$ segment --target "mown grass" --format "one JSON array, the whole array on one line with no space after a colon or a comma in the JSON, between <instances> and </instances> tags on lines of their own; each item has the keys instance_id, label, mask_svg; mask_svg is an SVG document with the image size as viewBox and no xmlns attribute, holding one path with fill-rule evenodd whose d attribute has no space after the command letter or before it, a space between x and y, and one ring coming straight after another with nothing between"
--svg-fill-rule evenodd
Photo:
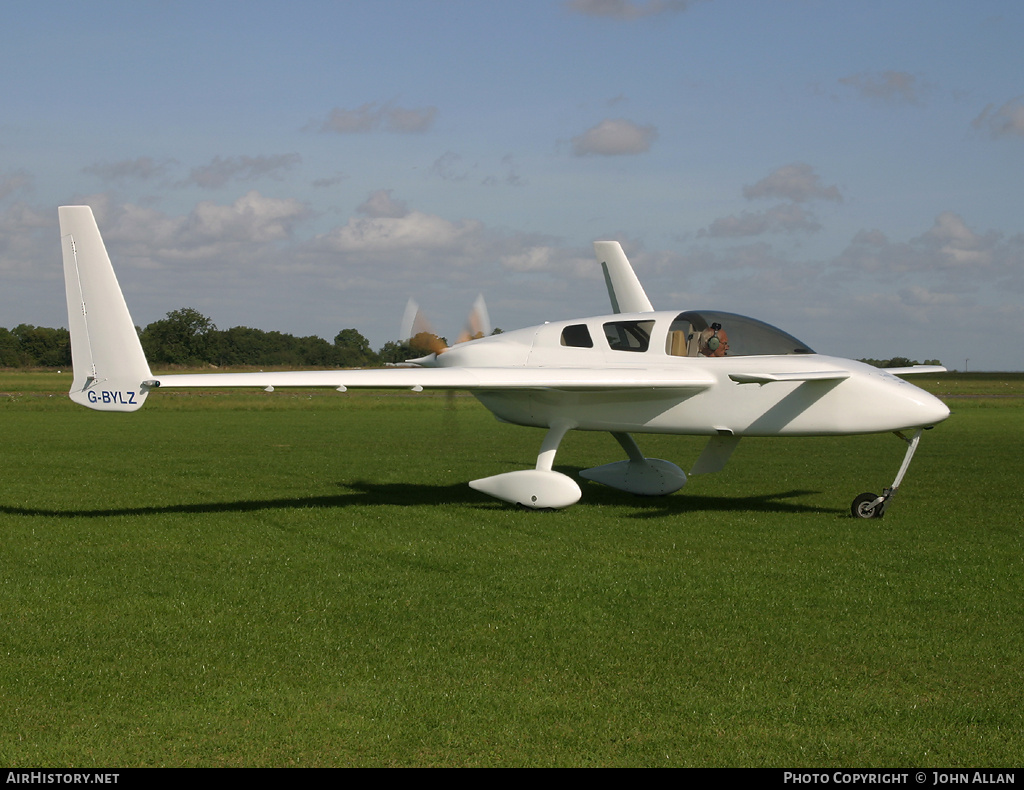
<instances>
[{"instance_id":1,"label":"mown grass","mask_svg":"<svg viewBox=\"0 0 1024 790\"><path fill-rule=\"evenodd\" d=\"M1015 766L1024 758L1022 551L1021 458L1017 447L1024 421L1024 398L1000 391L1001 381L976 381L950 398L953 417L926 435L896 502L884 520L864 522L846 515L852 496L890 483L904 447L893 437L744 441L723 473L694 479L673 497L644 500L585 482L582 502L556 514L515 510L468 489L466 480L532 465L543 432L499 424L470 397L301 393L155 394L136 415L95 414L50 395L54 373L0 378L4 479L0 502L0 619L0 762L22 766L498 765ZM611 436L573 433L563 442L555 467L569 473L622 456ZM643 436L643 450L688 466L702 448L699 438Z\"/></svg>"}]
</instances>

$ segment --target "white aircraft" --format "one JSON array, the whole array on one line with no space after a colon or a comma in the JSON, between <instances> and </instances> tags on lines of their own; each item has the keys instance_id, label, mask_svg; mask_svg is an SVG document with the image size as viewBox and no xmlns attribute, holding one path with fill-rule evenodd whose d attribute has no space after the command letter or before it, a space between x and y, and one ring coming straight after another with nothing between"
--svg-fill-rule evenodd
<instances>
[{"instance_id":1,"label":"white aircraft","mask_svg":"<svg viewBox=\"0 0 1024 790\"><path fill-rule=\"evenodd\" d=\"M465 342L402 367L384 369L166 375L152 375L90 207L70 206L59 209L74 375L69 397L75 402L100 411L139 410L152 389L170 387L331 387L343 393L348 388L467 389L501 421L548 429L534 467L470 481L470 487L507 502L535 509L565 508L583 495L575 479L552 469L560 442L569 430L609 431L624 449L627 459L581 471L580 476L636 495L667 495L683 487L688 476L673 462L644 456L632 433L704 435L710 438L689 475L721 471L743 436L822 436L895 432L909 444L897 476L881 495L862 493L852 502L852 515L863 518L882 517L900 485L924 430L950 416L942 401L894 375L945 371L939 365L883 370L856 361L820 355L789 334L757 320L716 310L655 311L617 241L598 241L593 246L605 276L614 314L549 323ZM911 439L899 432L913 429Z\"/></svg>"}]
</instances>

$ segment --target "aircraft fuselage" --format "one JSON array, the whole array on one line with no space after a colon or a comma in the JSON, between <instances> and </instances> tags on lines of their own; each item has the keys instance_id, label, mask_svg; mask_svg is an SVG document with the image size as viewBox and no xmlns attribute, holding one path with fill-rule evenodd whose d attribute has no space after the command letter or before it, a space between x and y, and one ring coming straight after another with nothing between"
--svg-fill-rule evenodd
<instances>
[{"instance_id":1,"label":"aircraft fuselage","mask_svg":"<svg viewBox=\"0 0 1024 790\"><path fill-rule=\"evenodd\" d=\"M475 396L500 419L515 424L546 428L565 422L580 430L701 435L765 436L798 436L867 434L930 426L948 417L949 410L938 398L882 369L851 360L810 353L758 354L713 357L670 354L669 331L678 312L629 313L545 324L452 347L433 362L436 367L460 366L475 367L501 366L568 371L577 368L635 371L638 380L652 376L680 378L680 388L662 385L645 389L604 389L538 388L527 393L493 390L474 391ZM644 350L613 348L604 326L641 323L650 330ZM588 327L591 347L563 346L568 327L578 333L581 326Z\"/></svg>"}]
</instances>

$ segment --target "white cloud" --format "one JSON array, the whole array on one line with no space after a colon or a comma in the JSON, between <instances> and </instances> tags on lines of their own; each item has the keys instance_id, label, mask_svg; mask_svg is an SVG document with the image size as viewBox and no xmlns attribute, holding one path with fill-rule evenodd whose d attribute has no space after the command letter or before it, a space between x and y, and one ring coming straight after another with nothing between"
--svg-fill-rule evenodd
<instances>
[{"instance_id":1,"label":"white cloud","mask_svg":"<svg viewBox=\"0 0 1024 790\"><path fill-rule=\"evenodd\" d=\"M517 162L513 155L510 154L503 156L500 163L504 171L503 175L489 175L484 177L480 184L487 186L493 186L502 184L515 187L522 186L527 183L519 174Z\"/></svg>"},{"instance_id":2,"label":"white cloud","mask_svg":"<svg viewBox=\"0 0 1024 790\"><path fill-rule=\"evenodd\" d=\"M448 151L436 159L429 171L445 181L457 182L466 180L469 175L469 171L462 165L462 156L452 151Z\"/></svg>"},{"instance_id":3,"label":"white cloud","mask_svg":"<svg viewBox=\"0 0 1024 790\"><path fill-rule=\"evenodd\" d=\"M587 16L604 17L625 20L668 13L678 13L686 10L698 0L646 0L646 2L637 2L633 0L569 0L565 6L572 12Z\"/></svg>"},{"instance_id":4,"label":"white cloud","mask_svg":"<svg viewBox=\"0 0 1024 790\"><path fill-rule=\"evenodd\" d=\"M836 186L823 186L819 177L811 165L799 162L780 167L755 184L743 187L743 194L747 199L769 198L784 199L796 202L806 202L814 200L824 200L842 202L843 198Z\"/></svg>"},{"instance_id":5,"label":"white cloud","mask_svg":"<svg viewBox=\"0 0 1024 790\"><path fill-rule=\"evenodd\" d=\"M743 193L748 200L767 199L782 199L790 201L759 212L745 212L716 219L705 229L698 231L698 237L728 238L733 237L746 237L769 233L815 232L822 227L812 212L800 204L819 200L840 202L844 199L836 186L823 186L820 178L811 165L798 162L778 168L753 185L744 186Z\"/></svg>"},{"instance_id":6,"label":"white cloud","mask_svg":"<svg viewBox=\"0 0 1024 790\"><path fill-rule=\"evenodd\" d=\"M158 162L151 157L144 156L133 159L114 162L100 162L83 168L82 172L94 175L105 181L118 182L133 180L143 181L164 175L171 166L177 163L171 159Z\"/></svg>"},{"instance_id":7,"label":"white cloud","mask_svg":"<svg viewBox=\"0 0 1024 790\"><path fill-rule=\"evenodd\" d=\"M879 272L887 272L890 276L907 270L923 268L926 264L922 251L905 243L891 242L885 234L878 230L862 230L856 234L847 248L836 258L836 262L842 270L872 274Z\"/></svg>"},{"instance_id":8,"label":"white cloud","mask_svg":"<svg viewBox=\"0 0 1024 790\"><path fill-rule=\"evenodd\" d=\"M607 119L571 140L575 156L598 155L609 156L641 154L649 151L652 143L657 137L657 132L654 126L641 126L624 119Z\"/></svg>"},{"instance_id":9,"label":"white cloud","mask_svg":"<svg viewBox=\"0 0 1024 790\"><path fill-rule=\"evenodd\" d=\"M55 211L44 213L20 202L6 208L0 215L0 271L5 279L24 276L56 279L61 276L59 266L48 267L39 265L41 261L47 261L46 252L52 250L57 233ZM9 282L2 290L11 293ZM51 253L51 258L59 259L59 248L55 256ZM38 318L31 323L41 323Z\"/></svg>"},{"instance_id":10,"label":"white cloud","mask_svg":"<svg viewBox=\"0 0 1024 790\"><path fill-rule=\"evenodd\" d=\"M216 157L207 165L193 168L188 179L183 183L191 184L204 188L221 188L230 181L241 181L252 180L263 177L281 178L283 171L293 168L301 162L301 156L295 153L267 156L256 156Z\"/></svg>"},{"instance_id":11,"label":"white cloud","mask_svg":"<svg viewBox=\"0 0 1024 790\"><path fill-rule=\"evenodd\" d=\"M535 246L516 253L502 256L500 264L511 270L521 272L545 270L549 268L556 253L555 249L549 246Z\"/></svg>"},{"instance_id":12,"label":"white cloud","mask_svg":"<svg viewBox=\"0 0 1024 790\"><path fill-rule=\"evenodd\" d=\"M130 204L115 208L93 208L106 241L118 245L140 265L155 266L160 261L214 259L232 256L231 251L240 246L264 245L291 238L296 224L309 215L308 209L300 200L267 198L256 191L250 191L227 206L206 200L198 203L189 214L174 216L164 214L152 208Z\"/></svg>"},{"instance_id":13,"label":"white cloud","mask_svg":"<svg viewBox=\"0 0 1024 790\"><path fill-rule=\"evenodd\" d=\"M375 103L367 103L358 108L351 110L339 108L332 109L328 116L322 123L320 127L320 131L329 131L341 134L369 132L378 126L380 118L380 113Z\"/></svg>"},{"instance_id":14,"label":"white cloud","mask_svg":"<svg viewBox=\"0 0 1024 790\"><path fill-rule=\"evenodd\" d=\"M894 284L910 277L931 276L947 290L955 290L963 293L993 288L993 292L1024 290L1024 236L1005 237L997 231L974 232L956 212L944 211L937 216L931 228L921 235L904 242L893 241L877 230L859 232L848 247L835 260L838 270L871 276L884 275Z\"/></svg>"},{"instance_id":15,"label":"white cloud","mask_svg":"<svg viewBox=\"0 0 1024 790\"><path fill-rule=\"evenodd\" d=\"M888 70L880 73L876 72L863 72L840 79L840 83L854 88L863 98L874 99L894 103L916 104L920 102L920 88L916 77L906 72Z\"/></svg>"},{"instance_id":16,"label":"white cloud","mask_svg":"<svg viewBox=\"0 0 1024 790\"><path fill-rule=\"evenodd\" d=\"M312 182L312 186L319 188L327 188L335 186L347 180L350 177L344 173L337 173L336 175L316 179Z\"/></svg>"},{"instance_id":17,"label":"white cloud","mask_svg":"<svg viewBox=\"0 0 1024 790\"><path fill-rule=\"evenodd\" d=\"M392 189L382 190L371 193L367 200L357 208L357 212L372 218L392 218L397 219L409 215L409 208L405 202L392 197Z\"/></svg>"},{"instance_id":18,"label":"white cloud","mask_svg":"<svg viewBox=\"0 0 1024 790\"><path fill-rule=\"evenodd\" d=\"M743 237L771 233L813 232L819 230L821 226L811 213L796 203L791 203L773 207L762 212L744 212L738 216L734 215L714 220L709 227L698 232L698 237Z\"/></svg>"},{"instance_id":19,"label":"white cloud","mask_svg":"<svg viewBox=\"0 0 1024 790\"><path fill-rule=\"evenodd\" d=\"M331 132L340 134L363 133L380 130L398 133L421 133L430 129L436 116L437 108L430 106L412 109L395 106L389 103L380 106L376 102L364 104L354 109L333 108L323 121L313 126L323 132Z\"/></svg>"},{"instance_id":20,"label":"white cloud","mask_svg":"<svg viewBox=\"0 0 1024 790\"><path fill-rule=\"evenodd\" d=\"M956 294L938 291L916 284L911 284L899 290L899 296L903 303L909 306L924 307L930 307L934 306L945 307L957 305L961 302L961 298Z\"/></svg>"},{"instance_id":21,"label":"white cloud","mask_svg":"<svg viewBox=\"0 0 1024 790\"><path fill-rule=\"evenodd\" d=\"M417 133L427 131L432 125L437 111L435 107L429 107L414 109L408 109L396 107L389 107L384 114L384 126L390 131L401 133Z\"/></svg>"},{"instance_id":22,"label":"white cloud","mask_svg":"<svg viewBox=\"0 0 1024 790\"><path fill-rule=\"evenodd\" d=\"M511 154L504 155L496 166L501 172L494 173L491 165L465 164L461 155L451 151L447 151L435 160L430 169L430 173L444 181L453 182L465 182L475 173L474 180L479 179L478 184L485 186L498 186L502 185L516 187L521 186L527 183L520 175L516 158ZM484 166L493 171L482 176L477 172Z\"/></svg>"},{"instance_id":23,"label":"white cloud","mask_svg":"<svg viewBox=\"0 0 1024 790\"><path fill-rule=\"evenodd\" d=\"M3 200L15 193L26 191L30 189L32 182L30 174L23 170L17 170L15 171L10 171L0 174L0 200Z\"/></svg>"},{"instance_id":24,"label":"white cloud","mask_svg":"<svg viewBox=\"0 0 1024 790\"><path fill-rule=\"evenodd\" d=\"M999 235L991 233L980 236L969 229L960 216L950 211L945 211L938 216L933 227L918 240L929 248L936 251L949 263L959 266L984 266L991 263L994 248L999 239Z\"/></svg>"},{"instance_id":25,"label":"white cloud","mask_svg":"<svg viewBox=\"0 0 1024 790\"><path fill-rule=\"evenodd\" d=\"M218 205L209 200L199 203L190 216L189 229L197 239L209 239L224 242L262 243L283 240L291 237L294 224L307 215L307 209L300 201L293 199L278 199L265 197L254 191L250 191L230 205Z\"/></svg>"},{"instance_id":26,"label":"white cloud","mask_svg":"<svg viewBox=\"0 0 1024 790\"><path fill-rule=\"evenodd\" d=\"M990 103L972 123L974 128L986 130L995 138L1009 136L1024 136L1024 95L1010 100L996 110Z\"/></svg>"},{"instance_id":27,"label":"white cloud","mask_svg":"<svg viewBox=\"0 0 1024 790\"><path fill-rule=\"evenodd\" d=\"M450 221L440 217L413 210L399 216L372 216L361 218L351 218L346 225L341 226L322 236L317 241L318 246L340 253L355 253L376 255L401 253L413 257L421 257L426 254L447 251L457 253L452 260L465 258L466 250L478 245L484 230L483 223L476 220Z\"/></svg>"}]
</instances>

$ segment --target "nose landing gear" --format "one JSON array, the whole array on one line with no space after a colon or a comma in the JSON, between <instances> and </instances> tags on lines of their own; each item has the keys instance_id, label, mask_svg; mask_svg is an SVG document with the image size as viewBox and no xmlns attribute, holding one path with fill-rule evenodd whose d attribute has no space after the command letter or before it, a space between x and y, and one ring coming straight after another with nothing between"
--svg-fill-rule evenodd
<instances>
[{"instance_id":1,"label":"nose landing gear","mask_svg":"<svg viewBox=\"0 0 1024 790\"><path fill-rule=\"evenodd\" d=\"M902 432L894 432L897 436L907 443L908 447L900 469L892 485L884 489L881 496L871 493L862 493L853 500L851 507L851 515L855 518L861 518L866 519L883 517L898 489L913 457L924 429L918 429L912 438L908 439Z\"/></svg>"}]
</instances>

